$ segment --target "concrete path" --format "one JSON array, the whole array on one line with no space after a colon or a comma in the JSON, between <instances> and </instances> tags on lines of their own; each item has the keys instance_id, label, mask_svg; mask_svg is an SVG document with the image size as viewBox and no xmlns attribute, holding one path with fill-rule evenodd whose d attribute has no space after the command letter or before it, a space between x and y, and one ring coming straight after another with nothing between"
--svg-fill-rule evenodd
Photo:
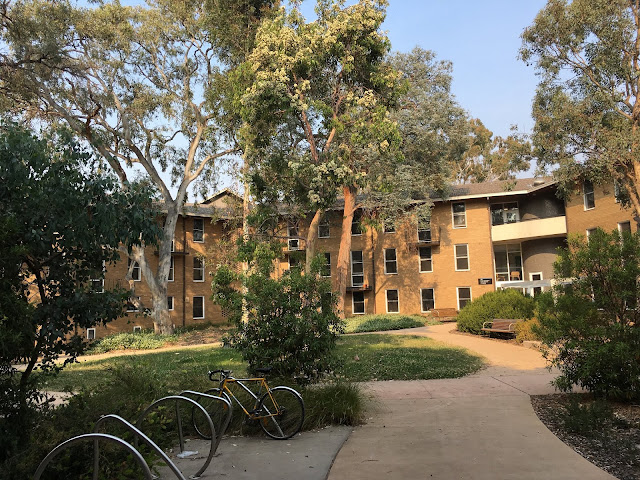
<instances>
[{"instance_id":1,"label":"concrete path","mask_svg":"<svg viewBox=\"0 0 640 480\"><path fill-rule=\"evenodd\" d=\"M611 479L615 478L590 463L561 442L539 421L531 406L529 395L555 392L548 383L556 376L545 369L545 363L538 351L491 340L449 333L455 326L450 323L438 326L402 331L394 333L424 335L451 344L461 346L486 357L489 367L472 376L445 380L372 382L365 385L378 401L378 407L366 424L354 431L338 454L328 476L329 480L416 479L536 479L547 478L572 480Z\"/></svg>"}]
</instances>

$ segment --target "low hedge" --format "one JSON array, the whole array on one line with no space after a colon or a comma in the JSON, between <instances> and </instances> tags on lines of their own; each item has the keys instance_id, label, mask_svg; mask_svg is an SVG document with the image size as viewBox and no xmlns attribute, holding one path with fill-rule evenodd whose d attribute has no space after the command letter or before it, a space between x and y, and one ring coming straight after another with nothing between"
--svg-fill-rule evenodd
<instances>
[{"instance_id":1,"label":"low hedge","mask_svg":"<svg viewBox=\"0 0 640 480\"><path fill-rule=\"evenodd\" d=\"M469 303L459 312L457 319L457 327L459 331L480 334L483 323L495 319L522 319L526 320L532 318L534 314L535 303L533 298L523 295L520 291L513 289L505 289L485 294Z\"/></svg>"}]
</instances>

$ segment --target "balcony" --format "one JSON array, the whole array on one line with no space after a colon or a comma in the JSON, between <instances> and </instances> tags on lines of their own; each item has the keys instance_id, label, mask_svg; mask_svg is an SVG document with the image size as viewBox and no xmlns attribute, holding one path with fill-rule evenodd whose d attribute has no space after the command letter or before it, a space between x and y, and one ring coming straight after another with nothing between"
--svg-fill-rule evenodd
<instances>
[{"instance_id":1,"label":"balcony","mask_svg":"<svg viewBox=\"0 0 640 480\"><path fill-rule=\"evenodd\" d=\"M418 241L408 242L408 245L414 248L417 248L421 246L440 246L440 227L433 227L429 230L422 230L419 234Z\"/></svg>"},{"instance_id":2,"label":"balcony","mask_svg":"<svg viewBox=\"0 0 640 480\"><path fill-rule=\"evenodd\" d=\"M527 240L538 238L545 238L563 236L567 235L566 216L558 216L540 219L535 219L500 225L495 225L491 227L492 242Z\"/></svg>"}]
</instances>

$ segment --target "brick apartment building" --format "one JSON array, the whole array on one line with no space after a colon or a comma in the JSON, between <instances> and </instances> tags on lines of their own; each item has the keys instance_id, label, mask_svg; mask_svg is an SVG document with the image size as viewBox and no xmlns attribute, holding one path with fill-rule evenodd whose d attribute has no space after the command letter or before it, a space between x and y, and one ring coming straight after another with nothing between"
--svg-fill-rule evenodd
<instances>
[{"instance_id":1,"label":"brick apartment building","mask_svg":"<svg viewBox=\"0 0 640 480\"><path fill-rule=\"evenodd\" d=\"M614 187L594 187L587 181L578 193L566 202L556 197L556 183L548 179L528 179L505 182L501 181L456 186L447 200L435 200L429 228L420 228L408 221L391 228L379 230L362 228L356 219L353 225L348 288L345 300L345 316L381 313L398 313L449 316L477 297L500 288L516 288L533 295L550 287L557 248L565 244L568 233L588 233L593 228L636 230L637 224L631 212L616 202ZM230 191L223 191L197 206L187 206L176 227L168 294L170 312L176 326L204 323L226 323L220 308L211 301L210 271L203 259L217 249L219 255L226 221L235 215L234 207L241 200ZM318 228L318 250L326 255L326 277L335 275L342 221L342 210L328 211ZM276 276L301 261L309 219L285 225L283 233L289 239L276 269ZM86 333L90 337L100 337L113 332L152 328L152 319L131 308L127 315L107 325ZM125 261L107 270L105 281L107 285L122 281L129 266ZM145 304L150 304L149 292L138 270L134 269L135 294Z\"/></svg>"}]
</instances>

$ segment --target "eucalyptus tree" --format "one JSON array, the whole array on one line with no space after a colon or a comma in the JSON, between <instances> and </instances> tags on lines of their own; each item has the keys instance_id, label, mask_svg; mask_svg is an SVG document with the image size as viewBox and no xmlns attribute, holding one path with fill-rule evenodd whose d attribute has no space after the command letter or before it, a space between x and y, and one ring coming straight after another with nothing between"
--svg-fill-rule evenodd
<instances>
[{"instance_id":1,"label":"eucalyptus tree","mask_svg":"<svg viewBox=\"0 0 640 480\"><path fill-rule=\"evenodd\" d=\"M156 333L171 333L173 328L167 308L166 292L171 258L170 248L178 217L182 211L189 192L205 193L215 182L217 173L226 159L240 151L233 135L237 124L230 93L237 85L229 75L231 59L240 44L229 44L229 37L240 43L238 35L228 35L222 17L253 25L272 3L267 1L235 2L175 2L168 0L154 0L143 6L124 6L116 1L106 1L89 8L75 6L66 1L29 0L14 2L4 0L1 5L2 37L6 49L0 53L0 90L16 110L49 123L65 122L75 134L89 142L124 185L132 174L131 166L156 188L163 206L165 219L157 269L152 268L143 246L133 248L128 254L139 265L152 296L152 311Z\"/></svg>"},{"instance_id":2,"label":"eucalyptus tree","mask_svg":"<svg viewBox=\"0 0 640 480\"><path fill-rule=\"evenodd\" d=\"M626 194L635 212L640 214L640 83L640 0L549 0L536 17L532 25L523 32L520 56L525 62L534 64L540 79L533 107L533 115L536 121L533 139L539 161L547 165L559 165L558 176L567 190L572 190L576 176L583 176L596 183L614 180Z\"/></svg>"},{"instance_id":3,"label":"eucalyptus tree","mask_svg":"<svg viewBox=\"0 0 640 480\"><path fill-rule=\"evenodd\" d=\"M242 99L245 124L243 134L257 198L266 197L272 199L301 198L304 205L314 212L307 239L307 269L314 256L318 225L324 211L340 193L344 199L342 229L334 287L339 293L338 310L343 311L351 237L351 225L357 205L356 194L385 183L392 177L393 165L400 160L398 128L388 115L388 107L395 102L402 86L398 73L384 61L390 47L389 40L380 28L385 16L386 0L362 0L346 8L343 1L319 0L316 6L317 20L308 23L297 8L282 9L271 19L265 20L257 32L255 46L246 63L253 82ZM280 180L287 185L288 193L282 193Z\"/></svg>"}]
</instances>

